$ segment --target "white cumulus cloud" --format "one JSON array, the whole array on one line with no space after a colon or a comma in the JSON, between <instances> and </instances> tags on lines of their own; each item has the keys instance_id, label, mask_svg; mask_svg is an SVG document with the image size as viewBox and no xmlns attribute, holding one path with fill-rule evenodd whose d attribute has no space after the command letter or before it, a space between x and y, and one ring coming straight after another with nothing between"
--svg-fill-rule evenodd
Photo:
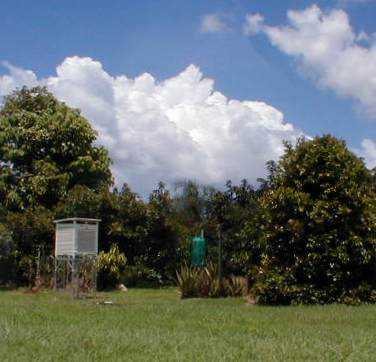
<instances>
[{"instance_id":1,"label":"white cumulus cloud","mask_svg":"<svg viewBox=\"0 0 376 362\"><path fill-rule=\"evenodd\" d=\"M244 25L244 31L246 35L253 35L258 33L262 31L265 26L264 23L264 17L257 13L255 14L247 14L246 17L246 21Z\"/></svg>"},{"instance_id":2,"label":"white cumulus cloud","mask_svg":"<svg viewBox=\"0 0 376 362\"><path fill-rule=\"evenodd\" d=\"M0 97L9 94L13 90L18 87L25 85L31 87L37 85L38 81L36 75L32 71L19 68L12 65L7 62L1 62L2 66L6 68L9 74L4 75L0 77Z\"/></svg>"},{"instance_id":3,"label":"white cumulus cloud","mask_svg":"<svg viewBox=\"0 0 376 362\"><path fill-rule=\"evenodd\" d=\"M265 162L271 159L277 159L283 151L282 140L293 141L302 133L291 124L286 122L282 113L275 108L263 102L228 99L225 95L215 90L213 80L203 76L198 67L191 65L174 77L158 82L151 74L145 73L135 78L130 78L125 75L113 76L104 71L101 63L90 58L71 57L66 59L56 68L56 75L43 79L38 79L32 71L8 66L9 74L0 77L0 96L5 95L15 88L24 85L45 85L61 100L73 107L79 107L99 134L99 142L107 147L114 162L113 169L117 184L128 182L133 189L144 195L151 191L159 180L170 183L183 178L191 178L203 183L222 185L228 179L238 182L245 177L252 182L265 175Z\"/></svg>"},{"instance_id":4,"label":"white cumulus cloud","mask_svg":"<svg viewBox=\"0 0 376 362\"><path fill-rule=\"evenodd\" d=\"M218 14L205 14L201 19L200 30L205 33L212 33L221 32L229 29L228 28L228 27L223 18L223 17Z\"/></svg>"},{"instance_id":5,"label":"white cumulus cloud","mask_svg":"<svg viewBox=\"0 0 376 362\"><path fill-rule=\"evenodd\" d=\"M362 157L363 157L368 167L368 168L372 169L376 167L376 142L370 139L364 139L361 144L361 149L356 152Z\"/></svg>"},{"instance_id":6,"label":"white cumulus cloud","mask_svg":"<svg viewBox=\"0 0 376 362\"><path fill-rule=\"evenodd\" d=\"M335 9L324 12L315 5L300 11L289 10L287 14L288 26L270 26L265 23L263 17L258 14L248 14L246 18L245 29L246 34L264 33L271 43L287 55L294 57L301 68L310 76L317 81L319 85L333 90L341 96L351 97L371 118L376 118L376 41L374 36L362 31L358 34L355 33L350 23L347 13L341 9Z\"/></svg>"}]
</instances>

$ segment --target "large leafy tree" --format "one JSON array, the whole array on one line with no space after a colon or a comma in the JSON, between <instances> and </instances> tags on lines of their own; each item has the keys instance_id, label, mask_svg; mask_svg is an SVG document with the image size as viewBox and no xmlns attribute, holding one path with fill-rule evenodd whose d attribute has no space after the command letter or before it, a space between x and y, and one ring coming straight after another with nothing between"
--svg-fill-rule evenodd
<instances>
[{"instance_id":1,"label":"large leafy tree","mask_svg":"<svg viewBox=\"0 0 376 362\"><path fill-rule=\"evenodd\" d=\"M73 109L58 100L45 88L37 87L29 89L25 87L6 97L0 113L0 202L10 210L21 210L38 205L50 208L66 195L69 190L76 185L84 185L94 190L109 186L112 181L110 169L110 161L107 151L102 147L95 145L97 135L88 122L77 109Z\"/></svg>"},{"instance_id":2,"label":"large leafy tree","mask_svg":"<svg viewBox=\"0 0 376 362\"><path fill-rule=\"evenodd\" d=\"M0 284L5 283L13 282L16 274L15 262L16 256L16 250L12 236L10 232L5 225L0 223Z\"/></svg>"},{"instance_id":3,"label":"large leafy tree","mask_svg":"<svg viewBox=\"0 0 376 362\"><path fill-rule=\"evenodd\" d=\"M109 237L118 244L121 252L124 252L130 265L134 265L137 261L140 255L144 255L145 247L148 235L148 214L147 207L141 198L136 193L132 192L128 185L124 184L120 191L116 189L112 192L113 212L114 217L109 230Z\"/></svg>"},{"instance_id":4,"label":"large leafy tree","mask_svg":"<svg viewBox=\"0 0 376 362\"><path fill-rule=\"evenodd\" d=\"M175 276L175 272L178 268L178 264L184 256L185 248L185 244L181 242L184 240L184 229L177 221L177 213L175 208L174 201L164 184L160 182L155 190L151 193L148 205L148 239L145 244L145 248L144 256L146 265L151 268L158 271L164 277L170 277Z\"/></svg>"},{"instance_id":5,"label":"large leafy tree","mask_svg":"<svg viewBox=\"0 0 376 362\"><path fill-rule=\"evenodd\" d=\"M223 263L226 271L240 275L246 275L248 272L249 264L254 262L257 252L256 242L257 238L257 229L255 222L257 216L258 202L258 194L246 180L242 180L239 185L233 185L231 181L226 182L226 187L224 191L216 190L211 195L207 207L208 210L207 225L215 225L220 234L222 241L222 247ZM216 240L220 235L215 235Z\"/></svg>"},{"instance_id":6,"label":"large leafy tree","mask_svg":"<svg viewBox=\"0 0 376 362\"><path fill-rule=\"evenodd\" d=\"M345 143L331 136L324 136L310 140L300 139L296 145L286 144L285 152L280 161L269 168L268 184L261 199L263 217L261 225L265 247L260 278L255 290L260 303L282 303L301 302L305 303L370 300L373 298L376 239L376 194L371 172L366 168L364 162L346 148Z\"/></svg>"}]
</instances>

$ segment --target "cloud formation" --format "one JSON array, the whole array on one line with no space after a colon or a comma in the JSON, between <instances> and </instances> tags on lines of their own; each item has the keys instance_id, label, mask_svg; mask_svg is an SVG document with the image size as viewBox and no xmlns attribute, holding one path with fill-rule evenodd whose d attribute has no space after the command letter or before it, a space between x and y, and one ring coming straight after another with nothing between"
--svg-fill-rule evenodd
<instances>
[{"instance_id":1,"label":"cloud formation","mask_svg":"<svg viewBox=\"0 0 376 362\"><path fill-rule=\"evenodd\" d=\"M372 169L376 167L376 142L370 139L364 139L361 144L361 149L357 151L358 154L362 157L363 157L367 165L370 169Z\"/></svg>"},{"instance_id":2,"label":"cloud formation","mask_svg":"<svg viewBox=\"0 0 376 362\"><path fill-rule=\"evenodd\" d=\"M3 62L0 64L8 70L8 74L0 76L0 100L2 96L3 96L8 94L17 87L24 85L31 87L37 85L38 82L36 76L32 71L28 70L21 69L12 65L7 62Z\"/></svg>"},{"instance_id":3,"label":"cloud formation","mask_svg":"<svg viewBox=\"0 0 376 362\"><path fill-rule=\"evenodd\" d=\"M117 184L127 182L137 191L144 195L151 191L159 180L170 183L183 178L191 178L203 183L222 185L228 178L236 182L246 177L252 182L265 174L265 162L279 157L283 150L282 140L293 141L302 133L291 124L285 122L283 113L264 102L232 100L214 89L214 80L204 77L198 68L192 64L177 76L158 82L151 74L145 73L133 79L129 78L125 75L111 76L103 68L101 63L90 58L71 57L66 59L56 68L56 75L38 80L36 75L31 71L8 66L9 74L0 77L0 96L7 94L13 89L25 85L32 86L37 84L47 86L58 98L73 107L79 107L99 133L99 142L107 147L114 162L113 169Z\"/></svg>"},{"instance_id":4,"label":"cloud formation","mask_svg":"<svg viewBox=\"0 0 376 362\"><path fill-rule=\"evenodd\" d=\"M244 177L253 182L259 177L265 175L265 162L271 159L276 160L283 152L282 140L293 141L303 133L290 124L285 122L283 114L273 107L263 102L230 100L214 89L214 80L204 77L196 66L191 65L175 77L159 82L151 75L146 72L133 80L124 75L113 77L104 70L100 62L88 58L72 57L66 59L56 68L56 75L38 80L34 72L6 64L9 73L0 77L0 97L23 85L31 87L37 85L47 86L58 98L73 107L79 108L99 133L99 142L107 147L114 162L113 169L118 186L126 181L137 191L144 195L150 192L160 179L170 184L182 178L191 178L203 183L209 183L220 187L228 178L238 182ZM369 168L376 167L376 142L366 138L355 152L364 158Z\"/></svg>"},{"instance_id":5,"label":"cloud formation","mask_svg":"<svg viewBox=\"0 0 376 362\"><path fill-rule=\"evenodd\" d=\"M206 33L212 33L221 32L229 29L223 18L218 14L206 14L201 18L200 31Z\"/></svg>"},{"instance_id":6,"label":"cloud formation","mask_svg":"<svg viewBox=\"0 0 376 362\"><path fill-rule=\"evenodd\" d=\"M259 14L248 14L244 28L246 34L251 35L262 33L266 35L270 42L284 53L294 58L301 69L321 86L334 90L340 96L350 97L355 100L358 106L372 118L376 118L376 39L374 35L363 32L356 34L352 28L347 14L344 10L336 9L324 12L318 6L314 5L301 11L288 10L287 14L288 26L270 26L265 23L263 17Z\"/></svg>"}]
</instances>

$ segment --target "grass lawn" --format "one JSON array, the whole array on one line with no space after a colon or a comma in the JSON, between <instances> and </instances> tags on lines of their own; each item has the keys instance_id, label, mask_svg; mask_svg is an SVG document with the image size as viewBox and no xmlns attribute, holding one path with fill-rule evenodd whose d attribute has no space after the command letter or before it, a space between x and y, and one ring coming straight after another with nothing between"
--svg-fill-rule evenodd
<instances>
[{"instance_id":1,"label":"grass lawn","mask_svg":"<svg viewBox=\"0 0 376 362\"><path fill-rule=\"evenodd\" d=\"M48 292L36 294L25 294L23 290L11 291L0 291L0 361L121 361L170 361L247 361L251 360L270 361L367 361L376 360L376 306L365 305L358 307L336 305L307 307L263 307L247 305L243 299L195 300L180 300L176 289L154 290L133 289L128 292L98 293L95 299L73 300L69 294ZM112 300L114 305L97 304L99 300Z\"/></svg>"}]
</instances>

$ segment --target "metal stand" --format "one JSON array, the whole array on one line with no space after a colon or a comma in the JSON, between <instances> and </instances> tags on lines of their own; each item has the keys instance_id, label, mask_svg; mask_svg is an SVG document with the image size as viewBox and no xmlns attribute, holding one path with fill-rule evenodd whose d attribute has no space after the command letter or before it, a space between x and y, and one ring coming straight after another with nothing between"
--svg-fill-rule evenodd
<instances>
[{"instance_id":1,"label":"metal stand","mask_svg":"<svg viewBox=\"0 0 376 362\"><path fill-rule=\"evenodd\" d=\"M54 289L70 289L74 298L79 298L82 293L87 294L96 292L97 281L96 264L96 256L73 256L66 255L62 256L56 256L54 260Z\"/></svg>"}]
</instances>

